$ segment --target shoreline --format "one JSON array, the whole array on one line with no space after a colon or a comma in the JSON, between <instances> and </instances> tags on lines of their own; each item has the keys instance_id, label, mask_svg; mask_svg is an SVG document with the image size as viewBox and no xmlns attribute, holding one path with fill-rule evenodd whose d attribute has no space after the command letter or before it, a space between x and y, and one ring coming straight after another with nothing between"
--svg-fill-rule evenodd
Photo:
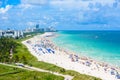
<instances>
[{"instance_id":1,"label":"shoreline","mask_svg":"<svg viewBox=\"0 0 120 80\"><path fill-rule=\"evenodd\" d=\"M75 54L76 55L77 55L82 58L83 57L87 58L88 60L92 60L96 62L98 62L105 65L109 65L108 66L116 68L120 70L120 66L114 65L115 64L110 64L110 63L98 60L94 59L90 57L88 57L84 55L84 56L80 54L76 54L76 52L72 51L71 51L67 49L66 51L69 52L71 52ZM49 39L55 46L59 46L60 45L56 45L51 39L51 38L55 38L56 36L60 36L58 34L54 33L53 33L52 37L49 38ZM65 50L65 48L58 47L61 48L63 50Z\"/></svg>"},{"instance_id":2,"label":"shoreline","mask_svg":"<svg viewBox=\"0 0 120 80\"><path fill-rule=\"evenodd\" d=\"M51 40L50 38L56 37L55 36L51 31L50 33L46 33L41 35L38 35L32 38L22 42L23 44L27 46L28 49L31 53L33 55L36 57L37 57L38 61L42 61L54 64L60 67L62 67L68 70L73 70L78 72L82 74L86 74L92 76L94 76L100 78L104 80L120 80L116 78L116 75L119 74L118 69L116 67L112 67L108 64L99 62L92 59L86 56L84 57L80 57L82 56L77 55L70 51L70 52L60 48L60 47L55 45Z\"/></svg>"},{"instance_id":3,"label":"shoreline","mask_svg":"<svg viewBox=\"0 0 120 80\"><path fill-rule=\"evenodd\" d=\"M94 59L90 57L85 56L87 55L78 54L80 53L76 54L77 53L73 51L66 48L62 48L63 50L68 49L65 51L74 53L80 57L84 57L89 59L90 60L94 60L92 61L98 62L102 64L107 65L111 67L113 67L120 70L120 66L113 64L109 62L107 62L100 60ZM54 33L56 35L52 37L53 38L57 37L55 36L60 36L58 34ZM53 45L54 43L57 47L58 46L60 45L56 45L54 42ZM50 39L51 40L51 36ZM52 40L52 42L53 42L53 41ZM60 47L60 48L61 48L62 47Z\"/></svg>"}]
</instances>

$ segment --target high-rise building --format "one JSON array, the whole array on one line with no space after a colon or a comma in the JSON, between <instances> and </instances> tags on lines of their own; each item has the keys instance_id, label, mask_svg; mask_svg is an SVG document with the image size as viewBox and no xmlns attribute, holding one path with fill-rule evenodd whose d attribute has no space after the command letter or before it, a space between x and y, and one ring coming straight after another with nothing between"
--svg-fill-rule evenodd
<instances>
[{"instance_id":1,"label":"high-rise building","mask_svg":"<svg viewBox=\"0 0 120 80\"><path fill-rule=\"evenodd\" d=\"M51 27L47 27L49 28L45 28L45 32L55 32L56 31L55 28Z\"/></svg>"},{"instance_id":2,"label":"high-rise building","mask_svg":"<svg viewBox=\"0 0 120 80\"><path fill-rule=\"evenodd\" d=\"M0 37L4 36L5 37L11 37L16 38L23 37L24 36L23 31L18 31L7 29L9 30L4 31L0 31Z\"/></svg>"},{"instance_id":3,"label":"high-rise building","mask_svg":"<svg viewBox=\"0 0 120 80\"><path fill-rule=\"evenodd\" d=\"M36 24L36 29L39 29L39 24Z\"/></svg>"},{"instance_id":4,"label":"high-rise building","mask_svg":"<svg viewBox=\"0 0 120 80\"><path fill-rule=\"evenodd\" d=\"M1 29L0 32L0 38L2 35L3 31Z\"/></svg>"}]
</instances>

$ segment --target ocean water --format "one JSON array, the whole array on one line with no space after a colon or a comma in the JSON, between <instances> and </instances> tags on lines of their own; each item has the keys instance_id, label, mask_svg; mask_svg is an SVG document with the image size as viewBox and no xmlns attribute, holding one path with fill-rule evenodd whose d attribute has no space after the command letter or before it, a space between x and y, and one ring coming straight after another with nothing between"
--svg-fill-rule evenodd
<instances>
[{"instance_id":1,"label":"ocean water","mask_svg":"<svg viewBox=\"0 0 120 80\"><path fill-rule=\"evenodd\" d=\"M61 31L57 32L58 36L55 38L53 38L53 40L56 44L65 49L75 52L75 53L80 55L83 56L87 56L94 59L99 61L106 62L112 65L119 66L120 68L120 31Z\"/></svg>"}]
</instances>

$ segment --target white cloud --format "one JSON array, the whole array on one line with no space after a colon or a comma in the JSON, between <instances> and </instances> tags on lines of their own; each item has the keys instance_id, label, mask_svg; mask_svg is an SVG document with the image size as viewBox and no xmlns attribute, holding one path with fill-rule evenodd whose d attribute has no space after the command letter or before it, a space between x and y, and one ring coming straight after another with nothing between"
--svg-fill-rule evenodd
<instances>
[{"instance_id":1,"label":"white cloud","mask_svg":"<svg viewBox=\"0 0 120 80\"><path fill-rule=\"evenodd\" d=\"M8 17L4 16L2 16L1 19L6 20L8 20Z\"/></svg>"},{"instance_id":2,"label":"white cloud","mask_svg":"<svg viewBox=\"0 0 120 80\"><path fill-rule=\"evenodd\" d=\"M21 0L22 4L27 4L36 5L40 5L38 6L42 5L46 5L46 6L50 5L56 7L64 8L73 9L81 9L88 10L89 8L88 6L90 2L91 3L94 5L97 3L101 4L101 6L107 5L111 5L109 6L114 5L112 4L116 1L114 0ZM95 10L97 10L96 8Z\"/></svg>"},{"instance_id":3,"label":"white cloud","mask_svg":"<svg viewBox=\"0 0 120 80\"><path fill-rule=\"evenodd\" d=\"M49 1L47 0L22 0L20 1L24 4L30 4L41 5L45 4Z\"/></svg>"},{"instance_id":4,"label":"white cloud","mask_svg":"<svg viewBox=\"0 0 120 80\"><path fill-rule=\"evenodd\" d=\"M24 10L29 8L33 8L34 6L30 4L21 4L17 6L19 8Z\"/></svg>"},{"instance_id":5,"label":"white cloud","mask_svg":"<svg viewBox=\"0 0 120 80\"><path fill-rule=\"evenodd\" d=\"M108 5L113 3L114 2L116 1L114 0L22 0L20 1L24 4L38 4L36 5L45 4L50 4L55 5L66 6L70 6L68 7L72 6L76 7L74 6L84 6L84 7L88 5L90 3L97 3L95 2L100 3L103 5L109 4Z\"/></svg>"},{"instance_id":6,"label":"white cloud","mask_svg":"<svg viewBox=\"0 0 120 80\"><path fill-rule=\"evenodd\" d=\"M5 13L13 6L8 5L4 8L0 8L0 13Z\"/></svg>"},{"instance_id":7,"label":"white cloud","mask_svg":"<svg viewBox=\"0 0 120 80\"><path fill-rule=\"evenodd\" d=\"M108 5L110 6L114 4L113 3L116 1L114 0L51 0L50 3L50 4L54 6L63 7L71 9L77 9L75 8L79 9L83 9L87 10L89 7L88 8L89 3L93 3L91 4L95 5L97 3L101 4L101 6ZM94 6L94 7L95 7L96 6Z\"/></svg>"},{"instance_id":8,"label":"white cloud","mask_svg":"<svg viewBox=\"0 0 120 80\"><path fill-rule=\"evenodd\" d=\"M107 4L113 4L111 3L115 2L115 0L95 0L92 2L98 2L104 5Z\"/></svg>"}]
</instances>

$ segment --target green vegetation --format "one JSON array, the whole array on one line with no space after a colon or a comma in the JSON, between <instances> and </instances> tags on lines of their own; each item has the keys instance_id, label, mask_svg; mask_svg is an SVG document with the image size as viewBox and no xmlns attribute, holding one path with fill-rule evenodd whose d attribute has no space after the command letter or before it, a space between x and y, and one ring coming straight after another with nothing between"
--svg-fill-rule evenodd
<instances>
[{"instance_id":1,"label":"green vegetation","mask_svg":"<svg viewBox=\"0 0 120 80\"><path fill-rule=\"evenodd\" d=\"M1 38L0 39L0 62L12 62L13 53L16 53L16 48L18 45L15 39L11 38L7 38L3 37Z\"/></svg>"},{"instance_id":2,"label":"green vegetation","mask_svg":"<svg viewBox=\"0 0 120 80\"><path fill-rule=\"evenodd\" d=\"M82 74L79 73L74 71L66 70L65 69L52 64L46 63L41 61L37 61L37 59L32 55L30 53L26 47L26 46L21 43L21 42L23 39L19 40L14 41L17 42L17 47L16 45L15 53L13 54L13 58L12 59L14 64L14 62L18 62L23 63L28 65L37 67L42 69L49 70L55 72L59 72L60 73L69 75L74 76L74 79L72 80L101 80L101 79L86 75ZM29 38L26 38L23 40L27 39ZM32 76L32 73L31 74Z\"/></svg>"},{"instance_id":3,"label":"green vegetation","mask_svg":"<svg viewBox=\"0 0 120 80\"><path fill-rule=\"evenodd\" d=\"M64 78L60 76L56 76L52 74L48 73L39 72L35 71L29 71L17 68L5 66L4 65L0 65L0 80L64 80Z\"/></svg>"},{"instance_id":4,"label":"green vegetation","mask_svg":"<svg viewBox=\"0 0 120 80\"><path fill-rule=\"evenodd\" d=\"M30 36L34 36L39 34L43 34L45 32L41 32L41 33L38 31L34 32L24 33L24 35L25 37Z\"/></svg>"},{"instance_id":5,"label":"green vegetation","mask_svg":"<svg viewBox=\"0 0 120 80\"><path fill-rule=\"evenodd\" d=\"M71 70L67 70L67 72L66 70L64 74L68 74L72 76L74 76L73 80L100 80L102 79L98 78L84 74L81 74L77 72Z\"/></svg>"}]
</instances>

